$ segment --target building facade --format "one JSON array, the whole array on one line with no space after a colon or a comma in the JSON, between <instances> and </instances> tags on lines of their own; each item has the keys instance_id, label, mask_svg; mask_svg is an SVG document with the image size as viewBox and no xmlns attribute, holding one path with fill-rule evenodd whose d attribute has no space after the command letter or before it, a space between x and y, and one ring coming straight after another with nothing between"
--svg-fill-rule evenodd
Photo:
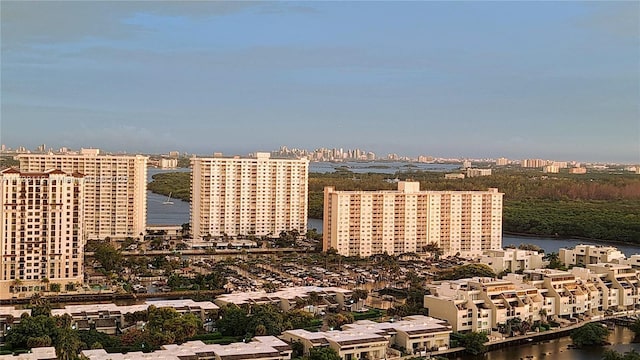
<instances>
[{"instance_id":1,"label":"building facade","mask_svg":"<svg viewBox=\"0 0 640 360\"><path fill-rule=\"evenodd\" d=\"M428 352L449 349L449 338L453 328L445 321L421 315L405 316L402 320L394 322L376 322L364 320L342 326L342 331L311 332L303 329L289 330L284 332L281 338L290 343L298 342L302 343L304 355L308 355L312 348L327 346L335 350L342 360L350 360L365 359L376 360L397 357L399 353L395 356L389 356L395 351L390 347L399 348L410 354L416 354L425 356Z\"/></svg>"},{"instance_id":2,"label":"building facade","mask_svg":"<svg viewBox=\"0 0 640 360\"><path fill-rule=\"evenodd\" d=\"M581 244L576 246L573 248L559 248L559 260L567 266L575 265L582 266L590 264L616 262L620 260L625 259L625 255L615 247L611 246L585 245Z\"/></svg>"},{"instance_id":3,"label":"building facade","mask_svg":"<svg viewBox=\"0 0 640 360\"><path fill-rule=\"evenodd\" d=\"M246 235L278 237L281 231L297 230L301 235L307 231L308 170L309 161L305 158L297 159L271 159L269 153L257 153L255 158L220 158L191 158L192 172L191 191L192 195L191 210L191 228L194 238L200 238L208 235L216 237Z\"/></svg>"},{"instance_id":4,"label":"building facade","mask_svg":"<svg viewBox=\"0 0 640 360\"><path fill-rule=\"evenodd\" d=\"M47 290L50 283L56 283L62 286L69 283L82 283L84 275L83 267L85 238L84 239L83 202L84 181L81 174L68 174L58 170L51 170L40 173L26 173L11 168L0 172L0 196L2 203L0 210L0 298L28 296L36 292Z\"/></svg>"},{"instance_id":5,"label":"building facade","mask_svg":"<svg viewBox=\"0 0 640 360\"><path fill-rule=\"evenodd\" d=\"M108 237L114 239L123 239L127 237L143 237L146 226L147 184L147 157L143 156L101 155L98 149L83 149L78 153L50 154L21 154L16 157L20 162L20 170L26 172L43 172L51 169L55 169L70 173L80 173L84 175L85 189L84 213L85 233L87 239L103 239Z\"/></svg>"},{"instance_id":6,"label":"building facade","mask_svg":"<svg viewBox=\"0 0 640 360\"><path fill-rule=\"evenodd\" d=\"M425 247L432 243L437 244L445 255L480 256L484 250L500 249L502 245L502 195L496 188L485 191L420 191L418 182L398 182L398 191L337 191L332 187L326 187L324 191L323 250L336 249L339 254L346 256L367 256L386 253L390 255L412 252L417 253L426 253Z\"/></svg>"},{"instance_id":7,"label":"building facade","mask_svg":"<svg viewBox=\"0 0 640 360\"><path fill-rule=\"evenodd\" d=\"M492 169L468 168L466 170L466 176L470 178L473 177L487 176L491 176L492 174Z\"/></svg>"},{"instance_id":8,"label":"building facade","mask_svg":"<svg viewBox=\"0 0 640 360\"><path fill-rule=\"evenodd\" d=\"M543 258L543 254L536 251L513 249L500 249L496 250L487 250L483 252L480 262L489 266L498 274L504 271L509 272L514 272L532 269L542 268L544 263Z\"/></svg>"}]
</instances>

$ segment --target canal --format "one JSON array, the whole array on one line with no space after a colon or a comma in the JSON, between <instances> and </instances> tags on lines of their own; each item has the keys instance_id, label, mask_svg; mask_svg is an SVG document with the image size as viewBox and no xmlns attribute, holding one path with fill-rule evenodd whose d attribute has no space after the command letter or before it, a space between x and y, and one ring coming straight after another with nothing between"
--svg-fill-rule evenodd
<instances>
[{"instance_id":1,"label":"canal","mask_svg":"<svg viewBox=\"0 0 640 360\"><path fill-rule=\"evenodd\" d=\"M492 351L482 355L478 356L465 355L453 358L456 360L549 360L600 360L605 350L612 349L622 353L633 350L640 351L640 344L631 342L634 336L633 332L627 328L620 326L615 326L609 336L608 340L611 345L602 347L594 347L582 349L574 349L570 348L572 342L569 336L533 344L514 346Z\"/></svg>"}]
</instances>

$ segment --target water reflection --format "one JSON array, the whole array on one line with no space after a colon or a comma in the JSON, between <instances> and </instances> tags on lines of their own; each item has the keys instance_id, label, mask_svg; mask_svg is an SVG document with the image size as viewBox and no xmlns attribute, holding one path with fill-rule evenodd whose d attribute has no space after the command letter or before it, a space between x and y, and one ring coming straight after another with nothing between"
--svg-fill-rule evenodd
<instances>
[{"instance_id":1,"label":"water reflection","mask_svg":"<svg viewBox=\"0 0 640 360\"><path fill-rule=\"evenodd\" d=\"M600 360L604 351L608 349L613 349L620 352L627 352L633 349L640 351L640 344L635 343L631 344L634 336L633 332L626 328L620 326L616 326L609 336L609 342L614 345L603 347L597 347L582 349L569 349L572 342L569 336L530 345L523 345L515 346L489 352L481 356L461 356L454 359L458 360L561 360Z\"/></svg>"}]
</instances>

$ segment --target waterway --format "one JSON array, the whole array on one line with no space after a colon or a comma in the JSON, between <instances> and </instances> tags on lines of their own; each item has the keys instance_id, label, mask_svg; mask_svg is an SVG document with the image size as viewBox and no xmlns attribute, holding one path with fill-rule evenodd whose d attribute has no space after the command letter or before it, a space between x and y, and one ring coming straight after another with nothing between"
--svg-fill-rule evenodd
<instances>
[{"instance_id":1,"label":"waterway","mask_svg":"<svg viewBox=\"0 0 640 360\"><path fill-rule=\"evenodd\" d=\"M168 199L164 196L156 194L149 191L147 197L147 218L148 224L182 224L189 223L190 203L176 199L172 199L173 205L166 205L162 203ZM559 248L564 248L573 247L580 244L588 244L601 245L606 243L590 240L586 240L570 238L568 239L537 237L525 237L510 235L503 235L503 246L511 245L530 244L538 246L546 252L558 252ZM636 246L624 244L611 244L621 250L627 257L640 252L640 246ZM170 170L148 169L148 180L151 181L151 177L155 174L159 173L180 171L189 173L190 169L176 169ZM322 219L308 219L308 228L315 228L320 234L323 230ZM333 166L338 166L351 163L312 163L312 166L316 165L320 167ZM456 166L449 164L418 164L416 165L452 166ZM379 163L354 163L360 165L375 164ZM394 163L381 163L384 164L396 164Z\"/></svg>"},{"instance_id":2,"label":"waterway","mask_svg":"<svg viewBox=\"0 0 640 360\"><path fill-rule=\"evenodd\" d=\"M445 172L460 169L461 164L436 164L418 163L396 162L377 162L311 162L309 166L309 172L314 173L327 173L334 172L339 169L345 169L357 174L367 173L394 174L398 172L423 171L438 171Z\"/></svg>"},{"instance_id":3,"label":"waterway","mask_svg":"<svg viewBox=\"0 0 640 360\"><path fill-rule=\"evenodd\" d=\"M640 351L640 344L631 342L634 336L633 331L621 326L616 326L609 336L608 341L613 345L602 347L597 347L581 349L572 349L568 347L573 343L569 336L533 344L528 344L516 346L511 346L501 349L492 351L480 356L475 356L465 355L454 358L457 360L477 360L481 359L486 360L600 360L605 350L612 349L622 353L633 350Z\"/></svg>"}]
</instances>

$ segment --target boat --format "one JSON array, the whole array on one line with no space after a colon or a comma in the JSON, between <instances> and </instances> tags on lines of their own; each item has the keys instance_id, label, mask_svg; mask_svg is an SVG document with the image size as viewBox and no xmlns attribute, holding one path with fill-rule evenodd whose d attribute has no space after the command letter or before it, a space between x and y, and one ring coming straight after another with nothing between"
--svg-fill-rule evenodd
<instances>
[{"instance_id":1,"label":"boat","mask_svg":"<svg viewBox=\"0 0 640 360\"><path fill-rule=\"evenodd\" d=\"M175 204L171 201L171 196L172 194L171 191L166 201L163 202L164 205L171 205Z\"/></svg>"}]
</instances>

